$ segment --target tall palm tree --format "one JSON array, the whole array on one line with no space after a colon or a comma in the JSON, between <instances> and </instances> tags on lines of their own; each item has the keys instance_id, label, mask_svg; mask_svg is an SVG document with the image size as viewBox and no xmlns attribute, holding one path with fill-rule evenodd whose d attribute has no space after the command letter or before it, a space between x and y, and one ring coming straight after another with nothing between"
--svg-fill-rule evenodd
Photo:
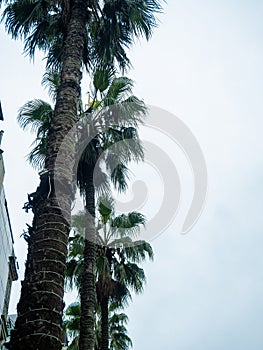
<instances>
[{"instance_id":1,"label":"tall palm tree","mask_svg":"<svg viewBox=\"0 0 263 350\"><path fill-rule=\"evenodd\" d=\"M109 302L111 301L120 305L130 296L130 288L136 293L141 293L143 289L143 285L145 281L145 275L143 269L136 265L144 260L147 256L151 259L153 258L153 252L150 244L144 241L133 242L131 238L136 236L140 230L140 226L145 224L145 219L142 214L135 212L115 216L113 202L107 198L103 198L99 203L100 222L102 234L98 236L100 246L97 261L97 271L98 275L97 290L97 296L101 312L101 350L108 350L109 346L109 337L108 320Z\"/></svg>"},{"instance_id":2,"label":"tall palm tree","mask_svg":"<svg viewBox=\"0 0 263 350\"><path fill-rule=\"evenodd\" d=\"M85 7L74 1L68 24L68 29L64 47L64 58L62 64L60 87L58 91L51 127L48 132L45 163L45 172L42 176L40 184L34 195L33 208L34 216L31 230L30 241L26 265L25 276L22 286L21 294L17 309L18 316L16 321L15 328L11 336L9 348L15 350L32 349L61 349L62 337L62 311L64 307L63 297L64 293L64 275L65 277L67 247L70 223L70 213L73 194L73 187L67 193L61 192L59 196L63 198L63 209L58 201L54 188L55 163L58 152L61 148L63 139L74 126L78 115L77 104L79 97L79 91L84 40L83 29L85 25ZM74 150L74 139L72 134L71 142L63 146L66 155L65 162L60 165L61 174L59 175L61 182L72 183L72 174Z\"/></svg>"},{"instance_id":3,"label":"tall palm tree","mask_svg":"<svg viewBox=\"0 0 263 350\"><path fill-rule=\"evenodd\" d=\"M45 172L42 176L40 184L35 193L35 199L33 207L34 216L32 225L24 280L22 284L21 294L17 309L18 316L15 325L15 329L11 335L9 349L16 350L50 349L59 350L62 345L62 311L64 307L63 297L64 293L64 280L66 268L66 261L68 237L69 233L71 204L73 195L73 188L67 193L63 192L59 195L63 198L63 209L58 201L54 188L55 162L64 137L75 125L78 112L78 101L80 94L81 70L85 39L86 9L84 1L70 1L71 7L66 28L66 33L63 48L63 57L61 63L60 87L57 93L55 107L51 127L48 132L45 163ZM61 182L72 183L72 176L74 149L74 139L72 134L71 142L63 146L66 155L65 162L60 165L61 172L60 176ZM19 24L21 29L29 32L33 24L26 29L23 22Z\"/></svg>"},{"instance_id":4,"label":"tall palm tree","mask_svg":"<svg viewBox=\"0 0 263 350\"><path fill-rule=\"evenodd\" d=\"M95 97L96 104L93 102L87 112L90 124L96 135L85 149L78 164L77 173L78 185L84 197L87 214L86 235L84 245L84 270L82 275L81 296L81 316L80 343L88 343L87 332L92 329L90 319L94 313L95 305L94 299L95 295L95 278L94 274L96 245L95 240L95 193L97 188L109 189L108 179L110 179L119 190L124 190L127 186L126 181L128 169L127 168L127 163L132 160L137 161L143 159L143 151L139 141L138 135L135 127L141 122L146 110L145 106L142 101L131 95L132 87L132 83L130 79L122 77L118 78L112 77L111 70L103 70L98 69L95 73L94 77ZM106 166L106 174L102 169L99 164L103 161ZM98 92L101 96L101 100L97 100ZM96 109L99 113L89 113ZM133 141L133 147L129 144ZM97 183L94 183L94 176Z\"/></svg>"},{"instance_id":5,"label":"tall palm tree","mask_svg":"<svg viewBox=\"0 0 263 350\"><path fill-rule=\"evenodd\" d=\"M45 161L45 174L37 192L37 200L34 204L34 217L32 227L32 234L26 267L25 278L22 285L21 296L17 307L18 315L14 331L11 336L10 349L61 349L61 336L63 301L63 282L65 274L65 265L66 253L70 223L70 212L73 188L59 196L63 198L63 209L58 201L54 188L54 172L58 151L63 147L66 156L60 167L59 177L62 183L71 184L74 164L74 139L73 134L70 142L62 146L63 139L74 126L78 112L78 100L80 95L81 69L88 51L87 32L93 30L93 36L97 45L93 55L97 60L101 60L101 44L105 45L103 62L113 62L115 58L123 63L127 63L125 48L131 45L134 37L138 37L142 35L149 37L155 24L154 13L160 9L159 1L155 0L90 1L80 0L50 2L17 0L9 5L5 13L7 29L13 37L24 36L25 44L32 56L36 47L46 50L52 56L60 48L61 77L51 127L48 132L47 151ZM82 350L92 349L94 341L91 336L88 344L83 343ZM56 15L61 22L61 26L57 20L52 22L52 15ZM50 271L50 276L46 280L46 271ZM61 27L63 33L58 33Z\"/></svg>"}]
</instances>

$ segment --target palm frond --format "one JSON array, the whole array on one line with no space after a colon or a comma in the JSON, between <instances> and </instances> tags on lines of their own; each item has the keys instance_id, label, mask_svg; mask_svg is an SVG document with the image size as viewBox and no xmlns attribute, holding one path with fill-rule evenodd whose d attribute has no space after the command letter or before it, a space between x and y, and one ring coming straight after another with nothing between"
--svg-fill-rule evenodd
<instances>
[{"instance_id":1,"label":"palm frond","mask_svg":"<svg viewBox=\"0 0 263 350\"><path fill-rule=\"evenodd\" d=\"M59 16L54 12L54 5L52 10L52 4L50 7L47 2L39 1L24 0L22 1L16 1L11 3L5 8L2 19L5 23L6 30L14 39L23 38L25 44L23 50L31 56L32 58L37 47L45 52L48 50L51 39L55 35L52 35L54 23L58 21Z\"/></svg>"},{"instance_id":2,"label":"palm frond","mask_svg":"<svg viewBox=\"0 0 263 350\"><path fill-rule=\"evenodd\" d=\"M115 59L123 71L130 66L130 62L126 54L126 50L131 46L135 38L142 36L146 36L147 41L151 36L153 28L156 27L157 23L155 15L161 11L160 1L154 0L125 0L121 1L114 0L105 2L103 7L100 20L96 17L94 17L90 24L91 37L93 41L94 55L94 61L110 65L114 65Z\"/></svg>"},{"instance_id":3,"label":"palm frond","mask_svg":"<svg viewBox=\"0 0 263 350\"><path fill-rule=\"evenodd\" d=\"M124 192L127 188L128 186L129 174L129 170L126 165L122 164L124 163L118 163L111 172L110 178L115 188L116 189L120 192Z\"/></svg>"},{"instance_id":4,"label":"palm frond","mask_svg":"<svg viewBox=\"0 0 263 350\"><path fill-rule=\"evenodd\" d=\"M53 101L55 101L58 89L60 82L60 74L58 70L52 69L51 70L47 70L42 79L42 84L46 89L47 87L49 95Z\"/></svg>"},{"instance_id":5,"label":"palm frond","mask_svg":"<svg viewBox=\"0 0 263 350\"><path fill-rule=\"evenodd\" d=\"M115 313L115 311L109 319L109 324L111 324L113 326L117 324L121 324L125 325L127 324L129 320L128 316L124 313ZM115 310L117 308L113 309L110 307L113 305L115 304L110 304L109 309L110 312Z\"/></svg>"},{"instance_id":6,"label":"palm frond","mask_svg":"<svg viewBox=\"0 0 263 350\"><path fill-rule=\"evenodd\" d=\"M109 221L112 214L114 210L114 203L113 199L109 196L98 197L98 209L101 219L102 224L105 224Z\"/></svg>"},{"instance_id":7,"label":"palm frond","mask_svg":"<svg viewBox=\"0 0 263 350\"><path fill-rule=\"evenodd\" d=\"M75 259L71 258L66 263L66 268L67 266L66 272L65 285L67 290L72 290L76 287L78 289L80 289L81 283L81 279L83 268L82 261L80 260Z\"/></svg>"},{"instance_id":8,"label":"palm frond","mask_svg":"<svg viewBox=\"0 0 263 350\"><path fill-rule=\"evenodd\" d=\"M94 176L94 186L96 190L96 197L102 197L109 196L111 192L111 190L109 178L107 174L103 172L99 165L98 167L97 165Z\"/></svg>"},{"instance_id":9,"label":"palm frond","mask_svg":"<svg viewBox=\"0 0 263 350\"><path fill-rule=\"evenodd\" d=\"M117 236L119 238L114 238L113 236L115 235L112 235L112 239L108 244L109 247L116 249L117 252L119 248L123 248L125 246L133 245L133 241L131 237L127 236L124 236L120 238Z\"/></svg>"},{"instance_id":10,"label":"palm frond","mask_svg":"<svg viewBox=\"0 0 263 350\"><path fill-rule=\"evenodd\" d=\"M154 254L151 246L148 242L144 241L136 241L132 243L134 244L125 245L123 248L123 253L128 262L129 261L136 263L139 263L146 260L147 256L150 260L153 260Z\"/></svg>"},{"instance_id":11,"label":"palm frond","mask_svg":"<svg viewBox=\"0 0 263 350\"><path fill-rule=\"evenodd\" d=\"M113 291L111 295L111 301L118 307L122 307L126 305L128 305L128 303L132 298L129 289L126 284L121 281L116 280L112 280L113 282Z\"/></svg>"},{"instance_id":12,"label":"palm frond","mask_svg":"<svg viewBox=\"0 0 263 350\"><path fill-rule=\"evenodd\" d=\"M111 84L112 86L112 82L115 74L116 73L114 68L112 67L96 67L93 77L93 83L95 90L100 91L101 93L108 89Z\"/></svg>"},{"instance_id":13,"label":"palm frond","mask_svg":"<svg viewBox=\"0 0 263 350\"><path fill-rule=\"evenodd\" d=\"M27 157L27 159L32 166L36 169L42 169L44 166L45 159L47 148L47 141L48 143L47 137L38 138L32 143L37 145L30 151L30 152Z\"/></svg>"},{"instance_id":14,"label":"palm frond","mask_svg":"<svg viewBox=\"0 0 263 350\"><path fill-rule=\"evenodd\" d=\"M70 238L69 249L68 254L69 258L76 258L79 260L83 259L82 258L84 247L84 235L81 233L76 232L74 236Z\"/></svg>"},{"instance_id":15,"label":"palm frond","mask_svg":"<svg viewBox=\"0 0 263 350\"><path fill-rule=\"evenodd\" d=\"M120 103L122 101L131 94L132 94L133 82L132 80L126 77L122 76L122 77L115 78L112 82L108 90L104 99L103 100L103 107L110 106Z\"/></svg>"},{"instance_id":16,"label":"palm frond","mask_svg":"<svg viewBox=\"0 0 263 350\"><path fill-rule=\"evenodd\" d=\"M46 135L51 124L52 119L53 115L53 110L50 104L40 99L37 99L26 102L19 110L17 120L21 128L26 129L30 129L31 132L36 132L39 134L36 136L41 136Z\"/></svg>"},{"instance_id":17,"label":"palm frond","mask_svg":"<svg viewBox=\"0 0 263 350\"><path fill-rule=\"evenodd\" d=\"M76 214L72 215L71 220L71 227L76 230L75 234L75 238L78 234L79 237L84 237L85 232L86 220L86 215L85 211L80 211Z\"/></svg>"},{"instance_id":18,"label":"palm frond","mask_svg":"<svg viewBox=\"0 0 263 350\"><path fill-rule=\"evenodd\" d=\"M135 96L131 95L125 99L119 104L113 107L117 110L118 114L122 116L121 119L122 123L120 123L124 126L131 126L138 127L138 125L143 124L145 118L147 114L147 107L144 102Z\"/></svg>"},{"instance_id":19,"label":"palm frond","mask_svg":"<svg viewBox=\"0 0 263 350\"><path fill-rule=\"evenodd\" d=\"M115 267L114 274L115 278L122 283L129 287L133 289L135 293L141 293L143 290L143 286L146 281L146 277L143 269L138 266L137 264L128 262L123 264L119 264Z\"/></svg>"},{"instance_id":20,"label":"palm frond","mask_svg":"<svg viewBox=\"0 0 263 350\"><path fill-rule=\"evenodd\" d=\"M115 129L115 132L110 131L104 146L107 151L107 164L106 164L111 171L113 170L112 165L115 165L119 163L125 163L133 161L138 162L143 160L144 154L143 147L138 137L137 131L132 127L128 128L121 128L121 130Z\"/></svg>"},{"instance_id":21,"label":"palm frond","mask_svg":"<svg viewBox=\"0 0 263 350\"><path fill-rule=\"evenodd\" d=\"M101 277L99 276L104 276L109 274L110 272L110 267L109 262L106 256L102 255L98 255L96 259L96 265L97 275L99 279Z\"/></svg>"},{"instance_id":22,"label":"palm frond","mask_svg":"<svg viewBox=\"0 0 263 350\"><path fill-rule=\"evenodd\" d=\"M65 312L64 327L66 330L68 334L72 339L69 346L68 345L68 349L73 350L78 350L79 333L80 327L80 305L79 301L74 303L70 304L67 308Z\"/></svg>"},{"instance_id":23,"label":"palm frond","mask_svg":"<svg viewBox=\"0 0 263 350\"><path fill-rule=\"evenodd\" d=\"M135 236L139 233L140 229L140 225L145 225L146 220L144 215L140 213L136 212L132 212L127 214L122 214L118 216L113 218L110 223L111 229L113 233L114 236L119 235L120 237L127 236Z\"/></svg>"}]
</instances>

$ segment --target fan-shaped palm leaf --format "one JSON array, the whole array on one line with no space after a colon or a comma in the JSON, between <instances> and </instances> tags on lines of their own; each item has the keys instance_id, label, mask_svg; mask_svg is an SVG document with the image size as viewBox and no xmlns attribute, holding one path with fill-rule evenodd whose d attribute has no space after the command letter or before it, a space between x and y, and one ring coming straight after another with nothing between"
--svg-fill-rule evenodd
<instances>
[{"instance_id":1,"label":"fan-shaped palm leaf","mask_svg":"<svg viewBox=\"0 0 263 350\"><path fill-rule=\"evenodd\" d=\"M25 104L19 109L19 113L17 119L20 126L24 129L30 129L31 132L36 132L38 137L46 135L51 124L53 114L53 110L50 104L43 101L44 100L36 99L31 101L30 101Z\"/></svg>"},{"instance_id":2,"label":"fan-shaped palm leaf","mask_svg":"<svg viewBox=\"0 0 263 350\"><path fill-rule=\"evenodd\" d=\"M135 38L142 35L149 39L152 33L152 29L156 26L156 20L154 14L161 11L160 1L150 0L124 0L120 1L114 0L109 1L105 1L101 13L102 20L98 20L98 18L94 17L90 25L92 37L94 41L93 46L93 50L95 61L100 62L105 62L109 64L114 64L114 59L118 62L121 69L124 69L131 64L126 54L126 49L131 46Z\"/></svg>"},{"instance_id":3,"label":"fan-shaped palm leaf","mask_svg":"<svg viewBox=\"0 0 263 350\"><path fill-rule=\"evenodd\" d=\"M42 85L46 88L48 89L49 96L50 96L53 102L55 102L56 97L57 93L60 83L60 74L58 70L52 69L46 71L42 79Z\"/></svg>"}]
</instances>

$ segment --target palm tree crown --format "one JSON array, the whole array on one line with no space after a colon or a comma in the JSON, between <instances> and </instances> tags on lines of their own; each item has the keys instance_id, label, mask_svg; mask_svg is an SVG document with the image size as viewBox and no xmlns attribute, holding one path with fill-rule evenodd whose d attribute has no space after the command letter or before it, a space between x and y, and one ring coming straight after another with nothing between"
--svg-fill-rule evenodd
<instances>
[{"instance_id":1,"label":"palm tree crown","mask_svg":"<svg viewBox=\"0 0 263 350\"><path fill-rule=\"evenodd\" d=\"M135 38L143 36L148 40L152 36L153 28L157 26L156 13L161 12L161 1L155 0L125 0L119 1L115 0L107 1L83 1L86 10L85 45L82 59L83 63L87 68L99 64L106 64L112 66L116 60L122 70L131 64L127 55L127 50L133 43ZM24 42L24 51L32 57L37 48L47 53L47 66L59 67L63 59L63 53L67 30L67 26L71 13L70 4L66 1L61 1L45 2L38 0L25 0L21 1L18 0L14 1L10 1L4 11L3 18L8 33L15 39L22 38Z\"/></svg>"}]
</instances>

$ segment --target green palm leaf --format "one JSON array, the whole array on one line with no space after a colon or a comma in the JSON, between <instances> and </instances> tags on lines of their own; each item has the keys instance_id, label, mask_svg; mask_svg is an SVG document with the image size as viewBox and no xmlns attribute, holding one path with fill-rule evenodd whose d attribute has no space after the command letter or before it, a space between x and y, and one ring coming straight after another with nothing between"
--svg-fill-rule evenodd
<instances>
[{"instance_id":1,"label":"green palm leaf","mask_svg":"<svg viewBox=\"0 0 263 350\"><path fill-rule=\"evenodd\" d=\"M52 69L47 71L46 72L42 79L42 84L46 89L47 87L49 95L54 103L57 93L60 83L60 74L58 70Z\"/></svg>"},{"instance_id":2,"label":"green palm leaf","mask_svg":"<svg viewBox=\"0 0 263 350\"><path fill-rule=\"evenodd\" d=\"M101 93L108 89L111 84L112 86L112 82L116 72L115 73L115 69L111 67L97 67L95 70L93 77L93 83L95 90L96 91L100 91Z\"/></svg>"},{"instance_id":3,"label":"green palm leaf","mask_svg":"<svg viewBox=\"0 0 263 350\"><path fill-rule=\"evenodd\" d=\"M38 99L30 101L25 104L19 109L19 113L17 119L18 122L21 128L26 129L30 129L31 132L37 132L37 137L46 135L51 124L53 114L53 110L49 103L43 102L45 101Z\"/></svg>"}]
</instances>

